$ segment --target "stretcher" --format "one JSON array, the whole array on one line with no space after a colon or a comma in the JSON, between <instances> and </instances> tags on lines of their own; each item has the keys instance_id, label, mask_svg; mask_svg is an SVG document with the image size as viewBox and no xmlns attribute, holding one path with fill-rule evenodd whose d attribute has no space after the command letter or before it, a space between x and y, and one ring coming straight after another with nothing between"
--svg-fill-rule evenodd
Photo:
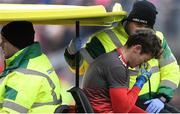
<instances>
[{"instance_id":1,"label":"stretcher","mask_svg":"<svg viewBox=\"0 0 180 114\"><path fill-rule=\"evenodd\" d=\"M3 24L11 21L20 20L25 20L30 21L34 24L60 24L75 24L76 21L79 21L81 25L86 26L108 26L115 22L122 20L127 13L124 11L108 12L107 13L105 8L101 5L93 6L81 6L61 5L46 5L28 4L0 4L0 23Z\"/></svg>"},{"instance_id":2,"label":"stretcher","mask_svg":"<svg viewBox=\"0 0 180 114\"><path fill-rule=\"evenodd\" d=\"M0 24L5 24L11 21L18 21L23 20L30 21L34 24L43 25L55 25L68 24L72 24L76 26L76 37L74 38L79 38L80 31L79 28L81 26L110 26L115 22L116 22L120 21L126 17L127 13L127 12L123 11L121 7L117 7L121 5L116 4L116 7L113 7L113 11L109 12L107 12L105 8L101 5L93 6L82 6L62 5L49 5L29 4L0 4ZM76 104L76 112L86 113L91 112L92 114L93 110L88 100L83 92L79 87L79 64L80 63L76 62L76 86L67 91L71 92ZM61 108L57 110L58 112L56 113L63 112L68 112L68 107L66 106L62 106ZM77 53L76 56L76 61L80 60L79 59L79 53Z\"/></svg>"}]
</instances>

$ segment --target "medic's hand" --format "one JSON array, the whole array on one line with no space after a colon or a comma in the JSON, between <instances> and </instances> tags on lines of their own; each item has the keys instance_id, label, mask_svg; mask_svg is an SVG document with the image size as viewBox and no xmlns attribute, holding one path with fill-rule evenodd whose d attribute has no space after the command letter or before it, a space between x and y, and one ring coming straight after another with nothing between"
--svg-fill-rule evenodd
<instances>
[{"instance_id":1,"label":"medic's hand","mask_svg":"<svg viewBox=\"0 0 180 114\"><path fill-rule=\"evenodd\" d=\"M164 104L160 99L156 98L157 99L152 99L145 102L144 104L148 104L148 108L147 106L146 110L149 114L150 113L158 113L164 108Z\"/></svg>"},{"instance_id":2,"label":"medic's hand","mask_svg":"<svg viewBox=\"0 0 180 114\"><path fill-rule=\"evenodd\" d=\"M140 71L141 73L138 77L142 76L143 77L146 79L145 82L149 79L147 78L150 78L152 74L152 70L150 69L149 71L144 68L141 68Z\"/></svg>"},{"instance_id":3,"label":"medic's hand","mask_svg":"<svg viewBox=\"0 0 180 114\"><path fill-rule=\"evenodd\" d=\"M69 53L69 54L73 55L77 53L81 48L83 44L82 41L83 43L82 38L78 37L80 38L73 38L70 42L70 44L69 44L67 49Z\"/></svg>"},{"instance_id":4,"label":"medic's hand","mask_svg":"<svg viewBox=\"0 0 180 114\"><path fill-rule=\"evenodd\" d=\"M0 47L0 73L4 71L5 67L5 57L3 49Z\"/></svg>"},{"instance_id":5,"label":"medic's hand","mask_svg":"<svg viewBox=\"0 0 180 114\"><path fill-rule=\"evenodd\" d=\"M140 74L136 79L136 83L133 85L139 87L141 89L143 87L144 83L146 83L148 79L148 77L149 79L152 73L151 69L150 71L148 71L144 68L141 68L140 70Z\"/></svg>"}]
</instances>

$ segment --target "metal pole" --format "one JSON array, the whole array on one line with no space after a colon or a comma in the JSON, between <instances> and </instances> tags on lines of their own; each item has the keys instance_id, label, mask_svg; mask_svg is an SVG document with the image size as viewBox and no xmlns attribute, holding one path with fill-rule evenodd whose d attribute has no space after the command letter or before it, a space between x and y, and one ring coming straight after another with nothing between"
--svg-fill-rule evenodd
<instances>
[{"instance_id":1,"label":"metal pole","mask_svg":"<svg viewBox=\"0 0 180 114\"><path fill-rule=\"evenodd\" d=\"M79 50L76 54L75 58L76 68L76 87L79 87ZM79 32L80 34L79 27L80 29L79 21L76 21L76 38L79 38Z\"/></svg>"}]
</instances>

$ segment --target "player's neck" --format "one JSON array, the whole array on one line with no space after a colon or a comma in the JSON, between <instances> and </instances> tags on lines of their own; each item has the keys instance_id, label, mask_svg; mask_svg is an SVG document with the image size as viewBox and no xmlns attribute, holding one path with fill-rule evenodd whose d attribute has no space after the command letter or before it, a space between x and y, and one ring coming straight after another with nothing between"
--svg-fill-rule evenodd
<instances>
[{"instance_id":1,"label":"player's neck","mask_svg":"<svg viewBox=\"0 0 180 114\"><path fill-rule=\"evenodd\" d=\"M127 64L128 62L128 54L129 56L128 51L126 47L121 47L120 49L122 53L122 55L126 64L129 65Z\"/></svg>"}]
</instances>

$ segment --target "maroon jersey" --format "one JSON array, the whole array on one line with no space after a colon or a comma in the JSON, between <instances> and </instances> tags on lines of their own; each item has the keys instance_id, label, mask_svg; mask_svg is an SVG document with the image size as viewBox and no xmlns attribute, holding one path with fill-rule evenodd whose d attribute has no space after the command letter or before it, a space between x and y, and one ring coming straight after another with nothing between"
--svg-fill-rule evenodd
<instances>
[{"instance_id":1,"label":"maroon jersey","mask_svg":"<svg viewBox=\"0 0 180 114\"><path fill-rule=\"evenodd\" d=\"M126 66L122 60L119 56L118 52L114 51L111 52L106 54L104 54L95 59L93 63L91 64L90 65L83 79L83 89L89 100L92 105L95 112L104 112L102 113L108 112L112 112L112 106L110 97L109 93L109 89L112 88L128 88L129 86L129 81L128 70Z\"/></svg>"}]
</instances>

